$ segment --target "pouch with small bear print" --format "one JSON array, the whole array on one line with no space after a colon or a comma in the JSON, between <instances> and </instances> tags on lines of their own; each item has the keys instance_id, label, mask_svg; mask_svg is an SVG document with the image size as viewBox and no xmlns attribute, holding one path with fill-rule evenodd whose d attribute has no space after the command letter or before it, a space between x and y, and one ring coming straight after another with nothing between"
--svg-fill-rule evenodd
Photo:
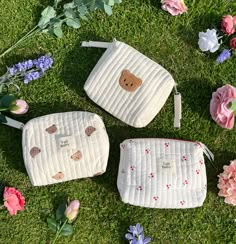
<instances>
[{"instance_id":1,"label":"pouch with small bear print","mask_svg":"<svg viewBox=\"0 0 236 244\"><path fill-rule=\"evenodd\" d=\"M26 123L25 125L16 121L6 117L6 124L13 127L23 130L22 144L25 166L33 186L39 186L57 183L80 178L91 177L103 174L106 170L109 152L109 139L102 119L96 114L88 112L75 112L56 113L35 118Z\"/></svg>"}]
</instances>

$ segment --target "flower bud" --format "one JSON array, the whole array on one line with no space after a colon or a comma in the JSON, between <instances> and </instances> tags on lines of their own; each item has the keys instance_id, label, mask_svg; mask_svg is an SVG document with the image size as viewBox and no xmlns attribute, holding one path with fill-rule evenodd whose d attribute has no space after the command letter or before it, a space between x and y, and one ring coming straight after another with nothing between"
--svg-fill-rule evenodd
<instances>
[{"instance_id":1,"label":"flower bud","mask_svg":"<svg viewBox=\"0 0 236 244\"><path fill-rule=\"evenodd\" d=\"M12 104L12 108L10 110L11 113L16 114L24 114L28 111L29 107L27 103L24 100L18 99Z\"/></svg>"},{"instance_id":2,"label":"flower bud","mask_svg":"<svg viewBox=\"0 0 236 244\"><path fill-rule=\"evenodd\" d=\"M78 200L74 200L70 202L66 209L64 215L65 213L66 218L70 221L72 221L77 217L79 209L80 203Z\"/></svg>"}]
</instances>

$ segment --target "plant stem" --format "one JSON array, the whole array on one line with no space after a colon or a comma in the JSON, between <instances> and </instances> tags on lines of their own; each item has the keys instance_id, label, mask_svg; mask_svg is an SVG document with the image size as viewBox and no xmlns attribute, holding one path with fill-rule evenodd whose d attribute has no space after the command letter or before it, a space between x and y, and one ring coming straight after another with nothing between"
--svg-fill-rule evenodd
<instances>
[{"instance_id":1,"label":"plant stem","mask_svg":"<svg viewBox=\"0 0 236 244\"><path fill-rule=\"evenodd\" d=\"M6 206L3 205L1 207L0 205L0 209L2 209Z\"/></svg>"},{"instance_id":2,"label":"plant stem","mask_svg":"<svg viewBox=\"0 0 236 244\"><path fill-rule=\"evenodd\" d=\"M61 227L56 233L55 239L53 240L52 244L55 244L57 239L59 238L61 232L65 225L68 221L68 220L67 218Z\"/></svg>"},{"instance_id":3,"label":"plant stem","mask_svg":"<svg viewBox=\"0 0 236 244\"><path fill-rule=\"evenodd\" d=\"M0 58L1 58L11 51L12 50L22 42L26 40L26 39L30 37L37 32L37 30L38 26L36 26L32 29L20 39L12 46L3 52L0 56Z\"/></svg>"}]
</instances>

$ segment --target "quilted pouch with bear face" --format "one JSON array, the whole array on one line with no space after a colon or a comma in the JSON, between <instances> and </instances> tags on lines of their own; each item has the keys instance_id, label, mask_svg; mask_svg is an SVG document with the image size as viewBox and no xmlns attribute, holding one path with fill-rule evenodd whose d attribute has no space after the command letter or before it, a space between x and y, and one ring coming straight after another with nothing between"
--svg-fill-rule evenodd
<instances>
[{"instance_id":1,"label":"quilted pouch with bear face","mask_svg":"<svg viewBox=\"0 0 236 244\"><path fill-rule=\"evenodd\" d=\"M23 128L23 136L22 140L23 154L26 169L30 178L32 185L39 186L57 183L80 178L91 177L102 174L106 171L109 152L109 141L103 121L99 116L93 113L85 112L66 112L47 115L30 120L27 124L23 125L11 119L7 118L7 124L13 127L19 128Z\"/></svg>"},{"instance_id":2,"label":"quilted pouch with bear face","mask_svg":"<svg viewBox=\"0 0 236 244\"><path fill-rule=\"evenodd\" d=\"M207 185L206 170L204 162L204 152L209 158L213 160L214 156L202 143L170 139L130 139L123 142L120 146L120 163L117 184L120 195L123 202L138 206L153 208L192 208L202 206L206 196L207 190Z\"/></svg>"},{"instance_id":3,"label":"quilted pouch with bear face","mask_svg":"<svg viewBox=\"0 0 236 244\"><path fill-rule=\"evenodd\" d=\"M111 114L127 124L137 128L144 127L151 122L158 113L165 103L175 85L175 81L167 70L138 51L125 43L114 40L112 43L100 42L83 42L82 47L98 47L107 49L90 74L84 86L84 88L88 96L97 104ZM181 111L180 93L177 93L175 99L175 119L174 123L175 127L180 127Z\"/></svg>"}]
</instances>

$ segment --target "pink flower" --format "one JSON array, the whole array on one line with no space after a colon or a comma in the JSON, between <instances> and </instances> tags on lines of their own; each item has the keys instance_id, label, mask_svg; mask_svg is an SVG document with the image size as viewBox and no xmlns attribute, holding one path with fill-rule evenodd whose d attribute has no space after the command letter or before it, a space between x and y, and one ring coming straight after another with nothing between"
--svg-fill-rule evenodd
<instances>
[{"instance_id":1,"label":"pink flower","mask_svg":"<svg viewBox=\"0 0 236 244\"><path fill-rule=\"evenodd\" d=\"M162 5L162 9L168 12L173 16L175 16L181 14L185 12L187 12L187 8L183 0L163 0L161 1Z\"/></svg>"},{"instance_id":2,"label":"pink flower","mask_svg":"<svg viewBox=\"0 0 236 244\"><path fill-rule=\"evenodd\" d=\"M233 101L236 97L236 92L235 88L229 85L225 85L225 86L218 88L217 91L212 94L212 98L210 104L210 113L214 121L220 126L224 128L231 129L233 128L234 124L234 111L229 109L228 108L229 103Z\"/></svg>"},{"instance_id":3,"label":"pink flower","mask_svg":"<svg viewBox=\"0 0 236 244\"><path fill-rule=\"evenodd\" d=\"M24 100L19 99L15 101L15 106L13 106L13 109L11 109L10 113L11 111L11 113L20 115L21 114L25 114L28 110L29 106L28 105Z\"/></svg>"},{"instance_id":4,"label":"pink flower","mask_svg":"<svg viewBox=\"0 0 236 244\"><path fill-rule=\"evenodd\" d=\"M220 190L218 194L220 196L225 197L225 203L236 205L236 160L233 161L232 160L229 166L224 165L226 166L223 167L224 170L225 171L218 176L219 178L218 185L217 185Z\"/></svg>"},{"instance_id":5,"label":"pink flower","mask_svg":"<svg viewBox=\"0 0 236 244\"><path fill-rule=\"evenodd\" d=\"M221 24L222 31L226 34L229 35L233 34L235 32L235 28L234 28L236 25L236 16L226 15L227 16L223 16Z\"/></svg>"},{"instance_id":6,"label":"pink flower","mask_svg":"<svg viewBox=\"0 0 236 244\"><path fill-rule=\"evenodd\" d=\"M5 187L3 196L4 200L4 205L8 210L11 216L12 215L16 215L18 210L24 210L25 199L20 192L15 189L16 188L10 187Z\"/></svg>"},{"instance_id":7,"label":"pink flower","mask_svg":"<svg viewBox=\"0 0 236 244\"><path fill-rule=\"evenodd\" d=\"M71 222L77 217L80 204L81 203L77 200L74 200L70 202L66 209L64 215L65 213L66 218Z\"/></svg>"}]
</instances>

